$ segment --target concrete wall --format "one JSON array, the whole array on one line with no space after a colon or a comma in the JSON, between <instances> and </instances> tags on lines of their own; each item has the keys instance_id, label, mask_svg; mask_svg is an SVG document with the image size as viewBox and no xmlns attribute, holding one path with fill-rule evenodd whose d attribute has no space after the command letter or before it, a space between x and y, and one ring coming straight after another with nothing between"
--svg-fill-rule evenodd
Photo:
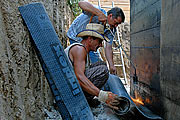
<instances>
[{"instance_id":1,"label":"concrete wall","mask_svg":"<svg viewBox=\"0 0 180 120\"><path fill-rule=\"evenodd\" d=\"M131 0L131 58L133 62L137 65L137 72L140 82L137 84L133 84L133 80L131 78L131 95L136 90L138 94L142 97L145 103L146 103L146 98L150 98L149 104L145 104L154 112L159 114L166 120L178 120L180 117L180 113L177 111L180 111L180 92L179 94L180 86L180 40L180 22L179 24L180 18L180 0L162 0L162 2L159 0L144 1L140 0ZM131 69L131 73L133 76L133 69Z\"/></svg>"},{"instance_id":2,"label":"concrete wall","mask_svg":"<svg viewBox=\"0 0 180 120\"><path fill-rule=\"evenodd\" d=\"M161 26L161 41L160 64L160 73L161 77L160 81L161 91L163 98L164 114L164 118L167 120L179 120L180 118L180 68L180 20L180 1L178 0L162 0L162 7Z\"/></svg>"},{"instance_id":3,"label":"concrete wall","mask_svg":"<svg viewBox=\"0 0 180 120\"><path fill-rule=\"evenodd\" d=\"M130 22L131 28L130 41L130 45L131 53L130 51L131 59L136 67L138 79L139 80L138 84L133 84L133 80L131 77L131 95L133 95L142 99L146 106L147 106L153 111L158 114L162 113L161 112L160 91L160 33L161 11L161 0L131 0L130 4L131 8L131 15ZM133 76L134 72L134 70L132 66L131 68L131 76Z\"/></svg>"},{"instance_id":4,"label":"concrete wall","mask_svg":"<svg viewBox=\"0 0 180 120\"><path fill-rule=\"evenodd\" d=\"M65 0L58 1L50 0L4 0L6 1L1 0L0 3L0 120L12 120L16 119L21 120L44 120L44 108L48 109L52 106L53 102L52 95L46 80L42 71L41 67L34 50L32 45L30 41L30 35L25 25L24 27L23 21L20 14L18 10L18 6L21 6L33 2L39 2L43 3L53 24L58 35L63 45L66 45L66 38L65 34L72 17L71 16L69 7L67 5L67 1Z\"/></svg>"}]
</instances>

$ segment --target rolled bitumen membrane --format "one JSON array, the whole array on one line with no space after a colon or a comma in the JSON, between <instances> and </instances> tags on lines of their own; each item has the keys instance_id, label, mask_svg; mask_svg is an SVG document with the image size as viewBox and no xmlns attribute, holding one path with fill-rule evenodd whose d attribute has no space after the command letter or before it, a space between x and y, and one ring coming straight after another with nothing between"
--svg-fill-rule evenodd
<instances>
[{"instance_id":1,"label":"rolled bitumen membrane","mask_svg":"<svg viewBox=\"0 0 180 120\"><path fill-rule=\"evenodd\" d=\"M147 119L154 120L161 120L163 119L159 116L153 113L148 108L144 106L140 105L137 106L132 100L126 90L123 84L118 76L110 74L109 77L109 78L105 87L105 89L109 90L115 94L116 94L121 98L125 98L126 101L124 102L125 101L121 101L119 102L123 104L121 104L123 109L118 112L116 111L114 111L114 114L121 115L126 115L131 113L129 112L134 112L136 117L141 118L141 120L149 120ZM125 102L127 101L129 101L129 102Z\"/></svg>"}]
</instances>

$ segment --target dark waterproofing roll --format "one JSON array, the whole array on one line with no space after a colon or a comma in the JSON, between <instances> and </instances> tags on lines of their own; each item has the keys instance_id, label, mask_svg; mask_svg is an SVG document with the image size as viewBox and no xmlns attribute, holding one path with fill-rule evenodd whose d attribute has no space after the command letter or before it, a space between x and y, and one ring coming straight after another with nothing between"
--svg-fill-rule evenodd
<instances>
[{"instance_id":1,"label":"dark waterproofing roll","mask_svg":"<svg viewBox=\"0 0 180 120\"><path fill-rule=\"evenodd\" d=\"M68 61L63 48L57 35L47 14L45 10L45 9L41 3L32 3L34 4L30 4L23 6L19 7L19 10L25 22L32 37L33 41L32 41L35 45L35 47L37 54L39 58L49 84L55 98L58 108L58 109L62 116L64 120L71 120L69 119L78 120L92 120L94 119L93 115L84 95L75 75L73 70L69 62Z\"/></svg>"},{"instance_id":2,"label":"dark waterproofing roll","mask_svg":"<svg viewBox=\"0 0 180 120\"><path fill-rule=\"evenodd\" d=\"M146 119L161 120L163 119L159 116L154 114L146 107L141 105L137 106L136 105L132 100L126 90L119 77L111 74L110 73L109 78L107 82L108 89L112 92L116 94L121 98L123 99L119 102L121 103L119 107L120 109L117 111L114 112L118 115L123 115L127 113L128 113L129 110L133 108L130 107L135 107L139 113L142 117L142 118Z\"/></svg>"}]
</instances>

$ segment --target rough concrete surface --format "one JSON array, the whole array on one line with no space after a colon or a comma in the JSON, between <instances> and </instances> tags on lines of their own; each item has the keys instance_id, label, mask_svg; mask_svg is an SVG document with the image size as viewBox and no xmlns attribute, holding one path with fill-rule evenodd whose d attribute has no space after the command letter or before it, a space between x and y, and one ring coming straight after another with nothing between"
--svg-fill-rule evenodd
<instances>
[{"instance_id":1,"label":"rough concrete surface","mask_svg":"<svg viewBox=\"0 0 180 120\"><path fill-rule=\"evenodd\" d=\"M44 108L49 110L53 103L52 95L46 80L43 73L42 69L30 40L30 36L28 31L24 24L22 19L18 10L18 6L21 6L29 3L36 2L41 2L45 7L59 37L63 45L66 46L66 38L65 34L72 17L70 10L67 5L67 0L56 1L52 0L47 1L39 0L5 0L7 1L1 0L0 3L0 64L0 120L35 120L35 119L39 120L44 119L45 115Z\"/></svg>"},{"instance_id":2,"label":"rough concrete surface","mask_svg":"<svg viewBox=\"0 0 180 120\"><path fill-rule=\"evenodd\" d=\"M138 84L134 84L133 79L133 77L131 77L131 95L137 96L143 99L143 101L150 110L157 114L160 114L162 109L161 110L162 103L161 105L160 94L160 34L161 12L161 0L151 0L147 1L141 0L131 0L131 34L130 32L131 40L131 59L133 62L136 68L136 72L138 77ZM131 66L131 74L132 76L135 72L134 70Z\"/></svg>"},{"instance_id":3,"label":"rough concrete surface","mask_svg":"<svg viewBox=\"0 0 180 120\"><path fill-rule=\"evenodd\" d=\"M164 119L169 120L176 120L180 119L180 91L180 63L180 33L179 35L180 27L180 22L179 24L180 18L180 1L178 0L171 0L173 1L166 0L162 0L162 4L161 29L161 51L160 58L161 62L160 66L161 72L160 71L161 77L160 82L160 86L162 94L163 102L163 111Z\"/></svg>"}]
</instances>

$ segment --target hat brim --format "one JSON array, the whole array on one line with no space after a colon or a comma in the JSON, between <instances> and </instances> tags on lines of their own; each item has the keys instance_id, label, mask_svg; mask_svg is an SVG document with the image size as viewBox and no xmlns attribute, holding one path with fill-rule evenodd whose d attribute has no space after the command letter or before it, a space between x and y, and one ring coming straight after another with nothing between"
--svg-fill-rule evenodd
<instances>
[{"instance_id":1,"label":"hat brim","mask_svg":"<svg viewBox=\"0 0 180 120\"><path fill-rule=\"evenodd\" d=\"M110 40L105 36L101 34L96 31L92 30L84 30L80 32L77 34L77 38L78 37L91 36L99 38L106 41L106 42L110 42Z\"/></svg>"}]
</instances>

